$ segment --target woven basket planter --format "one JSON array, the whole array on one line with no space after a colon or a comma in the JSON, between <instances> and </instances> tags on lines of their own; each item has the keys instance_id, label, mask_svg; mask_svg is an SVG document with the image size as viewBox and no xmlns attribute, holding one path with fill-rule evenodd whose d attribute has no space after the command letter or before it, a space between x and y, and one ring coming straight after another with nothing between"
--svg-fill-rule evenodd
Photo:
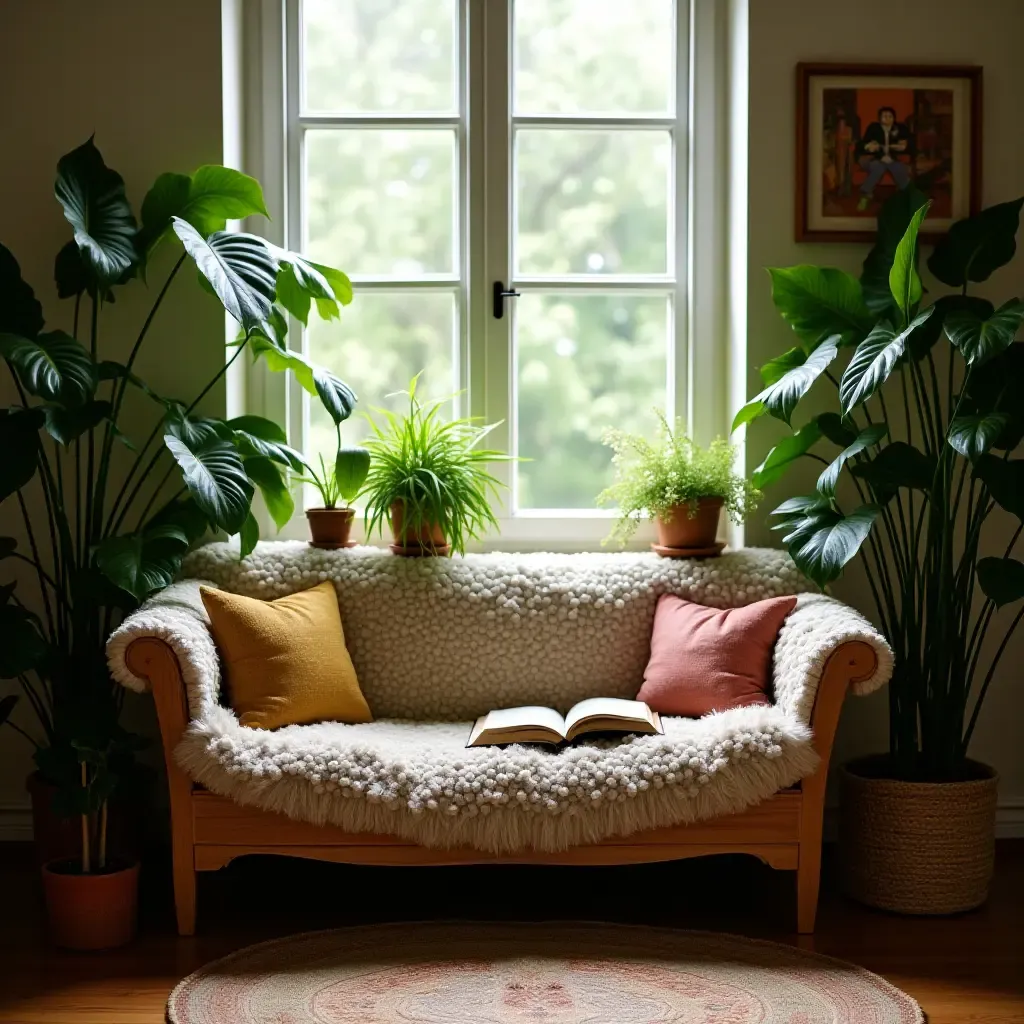
<instances>
[{"instance_id":1,"label":"woven basket planter","mask_svg":"<svg viewBox=\"0 0 1024 1024\"><path fill-rule=\"evenodd\" d=\"M871 758L845 765L841 770L840 852L843 883L848 894L869 905L899 913L927 915L949 914L974 909L986 900L993 871L997 776L993 768L974 762L968 762L979 777L970 781L945 783L907 782L871 776Z\"/></svg>"}]
</instances>

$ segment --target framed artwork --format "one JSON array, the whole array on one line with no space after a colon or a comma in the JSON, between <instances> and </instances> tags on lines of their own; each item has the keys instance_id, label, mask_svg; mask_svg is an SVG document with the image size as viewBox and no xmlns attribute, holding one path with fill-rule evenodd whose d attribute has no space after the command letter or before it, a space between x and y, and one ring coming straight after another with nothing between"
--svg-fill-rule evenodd
<instances>
[{"instance_id":1,"label":"framed artwork","mask_svg":"<svg viewBox=\"0 0 1024 1024\"><path fill-rule=\"evenodd\" d=\"M933 201L927 224L932 239L944 233L952 223L980 209L982 68L971 66L949 66L801 63L797 70L796 241L871 241L874 237L875 219L882 203L892 194L913 184Z\"/></svg>"}]
</instances>

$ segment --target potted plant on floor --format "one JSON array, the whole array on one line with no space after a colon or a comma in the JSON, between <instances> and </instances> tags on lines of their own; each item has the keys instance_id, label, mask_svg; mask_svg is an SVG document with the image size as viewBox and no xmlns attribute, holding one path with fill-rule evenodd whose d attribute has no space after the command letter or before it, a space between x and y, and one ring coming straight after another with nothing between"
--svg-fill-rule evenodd
<instances>
[{"instance_id":1,"label":"potted plant on floor","mask_svg":"<svg viewBox=\"0 0 1024 1024\"><path fill-rule=\"evenodd\" d=\"M351 414L355 397L341 380L286 347L287 312L305 322L314 301L321 316L337 316L352 294L346 275L248 234L225 232L227 219L267 213L258 182L230 168L208 165L191 174L161 174L145 197L138 223L119 175L108 167L91 139L59 160L54 192L74 235L55 257L57 295L70 301L69 330L45 329L43 310L10 251L0 245L0 353L12 378L14 401L0 412L0 503L20 521L20 536L0 537L2 569L24 573L0 584L0 685L17 691L0 696L0 722L32 744L39 777L32 789L40 844L57 831L48 825L54 801L66 811L81 788L81 751L103 749L110 763L89 792L116 779L116 791L104 795L103 806L112 808L137 776L130 747L115 741L125 689L112 683L105 664L104 641L121 616L173 580L188 549L211 529L239 535L242 554L252 550L260 533L250 505L258 487L279 526L292 512L285 471L301 467L280 426L256 415L226 421L203 414L201 404L235 361L248 351L274 371L290 371L339 424ZM195 287L181 269L190 265L242 329L231 358L188 400L161 396L138 376L135 363L174 287ZM122 288L141 289L146 278L155 295L148 313L133 338L108 339L102 314ZM134 424L148 405L150 431L132 439L124 410L131 404ZM224 340L214 335L209 342L221 351ZM107 345L126 359L107 358ZM21 703L35 718L20 717Z\"/></svg>"},{"instance_id":2,"label":"potted plant on floor","mask_svg":"<svg viewBox=\"0 0 1024 1024\"><path fill-rule=\"evenodd\" d=\"M109 855L109 801L118 783L116 771L118 762L130 764L132 754L140 745L139 739L109 721L110 735L72 742L78 764L79 786L61 791L58 798L66 814L78 822L80 852L76 857L54 860L42 865L43 884L51 938L57 945L78 950L102 950L124 945L134 937L136 925L139 866L138 860Z\"/></svg>"},{"instance_id":3,"label":"potted plant on floor","mask_svg":"<svg viewBox=\"0 0 1024 1024\"><path fill-rule=\"evenodd\" d=\"M445 419L442 411L450 398L424 402L417 396L418 374L404 393L408 398L408 413L403 417L387 410L376 410L382 422L371 417L372 435L368 442L372 462L365 485L367 535L382 530L385 518L390 520L393 538L390 550L397 555L447 555L451 549L464 555L466 540L479 537L484 528L498 526L490 506L491 498L498 498L502 484L485 468L492 463L511 460L505 453L476 447L497 424L482 426L475 418Z\"/></svg>"},{"instance_id":4,"label":"potted plant on floor","mask_svg":"<svg viewBox=\"0 0 1024 1024\"><path fill-rule=\"evenodd\" d=\"M366 448L358 447L341 448L339 434L339 447L333 462L330 466L321 454L318 459L319 472L307 461L305 467L309 475L300 479L316 488L323 502L323 506L305 509L311 536L310 546L329 549L353 547L356 543L349 538L355 511L351 505L362 489L370 469L370 453ZM338 508L339 501L345 501L345 507Z\"/></svg>"},{"instance_id":5,"label":"potted plant on floor","mask_svg":"<svg viewBox=\"0 0 1024 1024\"><path fill-rule=\"evenodd\" d=\"M725 545L716 540L722 508L738 523L756 507L761 495L752 484L734 470L736 450L720 437L705 449L691 442L679 420L674 431L663 414L659 413L659 431L655 440L617 430L607 430L603 439L614 451L615 482L598 496L597 504L618 506L619 516L609 539L624 544L632 537L642 519L654 518L659 541L651 548L665 557L691 557L718 554Z\"/></svg>"},{"instance_id":6,"label":"potted plant on floor","mask_svg":"<svg viewBox=\"0 0 1024 1024\"><path fill-rule=\"evenodd\" d=\"M985 901L992 870L997 779L993 770L967 756L984 700L1024 609L1008 610L1024 597L1024 563L1012 557L1024 526L1024 460L1012 458L1024 435L1024 343L1014 340L1024 318L1024 304L1015 298L998 307L968 291L1012 259L1023 199L994 206L954 225L929 256L927 291L918 270L918 234L930 204L910 188L890 198L879 215L878 237L858 279L837 269L805 266L771 270L775 305L797 334L799 344L761 369L766 387L736 416L736 426L767 413L787 422L815 381L825 381L839 409L814 415L772 449L753 478L768 485L800 456L824 463L813 494L788 499L771 514L796 565L822 588L838 577L848 562L859 554L876 606L877 616L896 654L896 669L889 687L890 742L887 754L847 765L842 776L841 848L846 886L853 895L870 904L908 913L944 913L969 909ZM826 442L835 448L824 457L816 449ZM992 526L1000 519L1010 542Z\"/></svg>"}]
</instances>

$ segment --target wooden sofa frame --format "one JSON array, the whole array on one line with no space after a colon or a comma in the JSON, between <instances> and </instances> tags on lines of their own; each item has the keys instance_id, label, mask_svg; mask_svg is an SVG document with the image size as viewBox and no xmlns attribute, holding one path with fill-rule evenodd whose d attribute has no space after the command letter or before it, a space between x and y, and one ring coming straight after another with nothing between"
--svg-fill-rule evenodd
<instances>
[{"instance_id":1,"label":"wooden sofa frame","mask_svg":"<svg viewBox=\"0 0 1024 1024\"><path fill-rule=\"evenodd\" d=\"M860 640L840 645L826 663L811 717L815 748L821 759L818 770L798 785L744 811L688 825L645 830L554 853L533 851L502 857L472 848L431 849L399 837L347 832L337 827L313 825L260 809L242 806L193 784L172 755L189 723L186 691L174 649L156 637L134 639L126 651L127 666L136 677L148 680L156 706L169 786L172 833L173 884L179 935L193 935L196 926L196 873L217 870L245 854L276 854L343 863L374 865L447 865L499 863L566 865L616 865L663 861L724 853L751 854L776 869L796 871L797 931L813 933L819 892L823 813L828 765L839 716L848 687L874 675L877 658L872 646Z\"/></svg>"}]
</instances>

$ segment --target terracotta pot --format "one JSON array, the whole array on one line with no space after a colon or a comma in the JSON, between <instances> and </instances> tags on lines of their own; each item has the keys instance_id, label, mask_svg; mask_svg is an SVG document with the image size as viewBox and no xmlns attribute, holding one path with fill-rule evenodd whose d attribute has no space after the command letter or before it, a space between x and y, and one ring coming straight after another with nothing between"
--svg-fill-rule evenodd
<instances>
[{"instance_id":1,"label":"terracotta pot","mask_svg":"<svg viewBox=\"0 0 1024 1024\"><path fill-rule=\"evenodd\" d=\"M75 950L102 950L124 945L134 937L136 929L139 864L135 862L129 866L99 874L73 873L78 861L51 861L42 868L43 885L52 941L57 945Z\"/></svg>"},{"instance_id":2,"label":"terracotta pot","mask_svg":"<svg viewBox=\"0 0 1024 1024\"><path fill-rule=\"evenodd\" d=\"M404 529L404 502L396 501L390 507L390 517L394 541L391 547L393 553L405 556L414 556L433 555L444 556L448 554L450 549L440 524L424 524L415 529Z\"/></svg>"},{"instance_id":3,"label":"terracotta pot","mask_svg":"<svg viewBox=\"0 0 1024 1024\"><path fill-rule=\"evenodd\" d=\"M840 847L842 882L849 895L869 905L900 913L929 915L948 914L973 909L986 901L993 872L996 801L998 776L990 766L968 761L972 778L955 782L910 782L884 777L889 759L876 757L853 762L841 768Z\"/></svg>"},{"instance_id":4,"label":"terracotta pot","mask_svg":"<svg viewBox=\"0 0 1024 1024\"><path fill-rule=\"evenodd\" d=\"M683 549L705 549L715 546L721 509L724 503L722 498L703 498L698 501L695 515L691 516L691 508L685 504L672 507L670 519L665 520L659 515L656 520L658 543L661 547Z\"/></svg>"},{"instance_id":5,"label":"terracotta pot","mask_svg":"<svg viewBox=\"0 0 1024 1024\"><path fill-rule=\"evenodd\" d=\"M355 513L353 508L312 508L305 510L311 536L310 545L319 548L335 549L351 546L350 533Z\"/></svg>"},{"instance_id":6,"label":"terracotta pot","mask_svg":"<svg viewBox=\"0 0 1024 1024\"><path fill-rule=\"evenodd\" d=\"M47 862L77 857L80 853L81 837L78 819L59 816L53 809L56 787L44 779L40 772L34 772L26 778L26 789L30 796L34 843L37 863L41 866ZM109 806L108 835L108 848L114 858L131 861L136 858L140 846L137 826L141 819L140 807L116 798Z\"/></svg>"}]
</instances>

